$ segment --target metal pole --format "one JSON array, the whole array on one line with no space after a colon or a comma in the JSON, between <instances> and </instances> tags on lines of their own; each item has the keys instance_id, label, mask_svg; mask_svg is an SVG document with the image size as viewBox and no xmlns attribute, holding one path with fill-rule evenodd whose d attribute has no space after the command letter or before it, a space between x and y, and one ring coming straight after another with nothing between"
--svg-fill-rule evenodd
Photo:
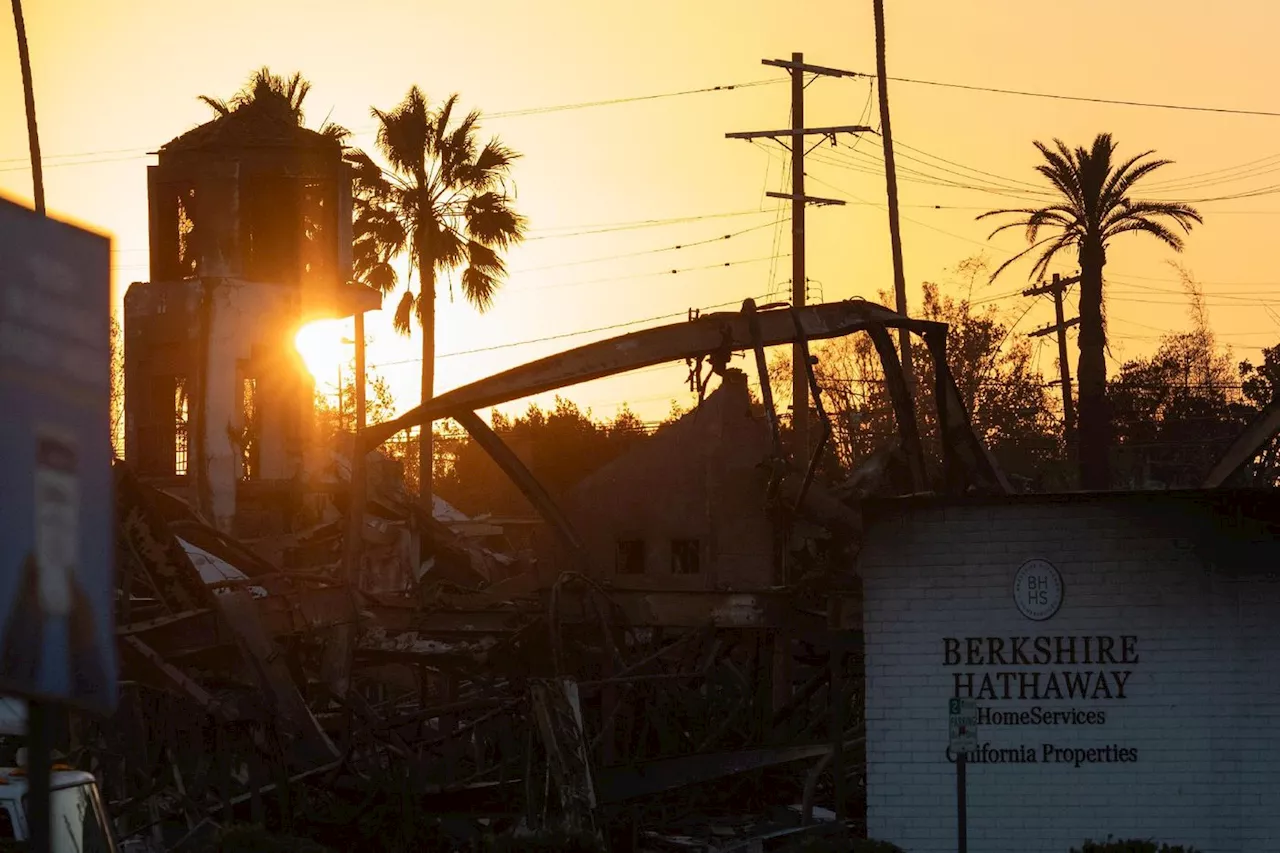
<instances>
[{"instance_id":1,"label":"metal pole","mask_svg":"<svg viewBox=\"0 0 1280 853\"><path fill-rule=\"evenodd\" d=\"M29 805L28 814L30 843L33 853L49 853L51 849L51 750L52 734L49 710L42 702L28 701L28 751Z\"/></svg>"},{"instance_id":2,"label":"metal pole","mask_svg":"<svg viewBox=\"0 0 1280 853\"><path fill-rule=\"evenodd\" d=\"M967 809L966 786L966 752L960 751L956 759L958 839L958 853L967 853Z\"/></svg>"},{"instance_id":3,"label":"metal pole","mask_svg":"<svg viewBox=\"0 0 1280 853\"><path fill-rule=\"evenodd\" d=\"M792 305L801 309L806 303L805 225L804 136L800 133L804 128L804 84L803 53L796 52L791 55L795 67L791 68L792 98L792 129L798 132L791 137L792 203ZM808 392L806 367L802 362L807 356L804 346L799 341L793 345L792 424L797 458L805 458L808 452Z\"/></svg>"}]
</instances>

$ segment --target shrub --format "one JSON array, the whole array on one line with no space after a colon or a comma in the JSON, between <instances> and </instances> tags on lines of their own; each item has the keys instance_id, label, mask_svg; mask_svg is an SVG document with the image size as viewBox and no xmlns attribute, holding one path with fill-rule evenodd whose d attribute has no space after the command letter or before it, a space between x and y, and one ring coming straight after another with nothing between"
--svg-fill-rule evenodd
<instances>
[{"instance_id":1,"label":"shrub","mask_svg":"<svg viewBox=\"0 0 1280 853\"><path fill-rule=\"evenodd\" d=\"M1081 849L1072 848L1071 853L1199 853L1194 848L1179 845L1159 844L1152 840L1141 840L1137 839L1115 840L1110 837L1104 842L1086 841Z\"/></svg>"},{"instance_id":2,"label":"shrub","mask_svg":"<svg viewBox=\"0 0 1280 853\"><path fill-rule=\"evenodd\" d=\"M851 840L846 832L808 836L784 848L789 853L907 853L903 849L889 842L870 839Z\"/></svg>"}]
</instances>

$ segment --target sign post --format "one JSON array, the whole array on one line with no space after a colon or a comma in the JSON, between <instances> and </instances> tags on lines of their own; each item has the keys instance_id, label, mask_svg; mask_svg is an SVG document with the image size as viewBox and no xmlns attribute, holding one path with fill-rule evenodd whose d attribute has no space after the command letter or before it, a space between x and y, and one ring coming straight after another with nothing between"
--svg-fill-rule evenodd
<instances>
[{"instance_id":1,"label":"sign post","mask_svg":"<svg viewBox=\"0 0 1280 853\"><path fill-rule=\"evenodd\" d=\"M48 849L52 730L49 710L60 705L106 715L115 708L117 688L113 608L115 588L110 416L110 240L0 199L0 396L5 414L0 421L0 614L0 694L28 699L28 751L32 847L38 853Z\"/></svg>"},{"instance_id":2,"label":"sign post","mask_svg":"<svg viewBox=\"0 0 1280 853\"><path fill-rule=\"evenodd\" d=\"M977 750L977 713L976 702L971 699L951 698L948 703L949 715L950 748L955 757L957 793L957 845L958 853L967 853L967 814L966 761L968 753Z\"/></svg>"}]
</instances>

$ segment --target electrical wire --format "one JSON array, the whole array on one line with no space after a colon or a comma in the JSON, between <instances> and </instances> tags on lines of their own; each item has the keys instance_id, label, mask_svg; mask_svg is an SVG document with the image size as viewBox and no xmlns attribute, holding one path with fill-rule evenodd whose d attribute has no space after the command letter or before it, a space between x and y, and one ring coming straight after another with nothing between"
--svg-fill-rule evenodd
<instances>
[{"instance_id":1,"label":"electrical wire","mask_svg":"<svg viewBox=\"0 0 1280 853\"><path fill-rule=\"evenodd\" d=\"M584 102L551 105L483 114L481 118L509 118L586 109L702 94L732 91L780 84L786 80L772 78L732 84ZM88 165L94 163L122 161L147 156L147 148L128 148L49 155L42 157L42 165L47 168L69 165ZM132 157L91 160L78 163L49 163L48 160L128 152L135 152ZM12 163L29 162L27 157L0 158L0 163ZM376 128L366 128L352 131L357 134L368 134ZM29 168L29 165L15 168L0 168L0 172Z\"/></svg>"},{"instance_id":2,"label":"electrical wire","mask_svg":"<svg viewBox=\"0 0 1280 853\"><path fill-rule=\"evenodd\" d=\"M511 271L511 274L524 273L607 262L623 259L675 251L725 241L738 236L767 228L773 227L774 223L770 222L714 237L677 244L672 246L643 250L627 253L573 261L568 261L520 269Z\"/></svg>"},{"instance_id":3,"label":"electrical wire","mask_svg":"<svg viewBox=\"0 0 1280 853\"><path fill-rule=\"evenodd\" d=\"M507 293L536 292L590 285L675 275L691 272L740 266L774 260L775 256L771 255L754 258L652 272L581 281L524 287L513 287L508 289Z\"/></svg>"},{"instance_id":4,"label":"electrical wire","mask_svg":"<svg viewBox=\"0 0 1280 853\"><path fill-rule=\"evenodd\" d=\"M1265 110L1216 107L1079 96L992 87L891 76L889 80L911 84L1001 94L1090 103L1208 113L1268 117L1280 117L1280 112Z\"/></svg>"}]
</instances>

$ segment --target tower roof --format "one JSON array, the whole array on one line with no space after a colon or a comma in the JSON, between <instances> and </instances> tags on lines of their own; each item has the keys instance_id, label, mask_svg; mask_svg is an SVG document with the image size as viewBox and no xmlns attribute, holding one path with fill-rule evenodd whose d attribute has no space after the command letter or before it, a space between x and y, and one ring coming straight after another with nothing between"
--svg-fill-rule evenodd
<instances>
[{"instance_id":1,"label":"tower roof","mask_svg":"<svg viewBox=\"0 0 1280 853\"><path fill-rule=\"evenodd\" d=\"M339 143L333 138L301 126L296 114L284 99L260 98L239 106L180 135L162 146L161 152L172 152L219 148L281 147L341 149Z\"/></svg>"}]
</instances>

